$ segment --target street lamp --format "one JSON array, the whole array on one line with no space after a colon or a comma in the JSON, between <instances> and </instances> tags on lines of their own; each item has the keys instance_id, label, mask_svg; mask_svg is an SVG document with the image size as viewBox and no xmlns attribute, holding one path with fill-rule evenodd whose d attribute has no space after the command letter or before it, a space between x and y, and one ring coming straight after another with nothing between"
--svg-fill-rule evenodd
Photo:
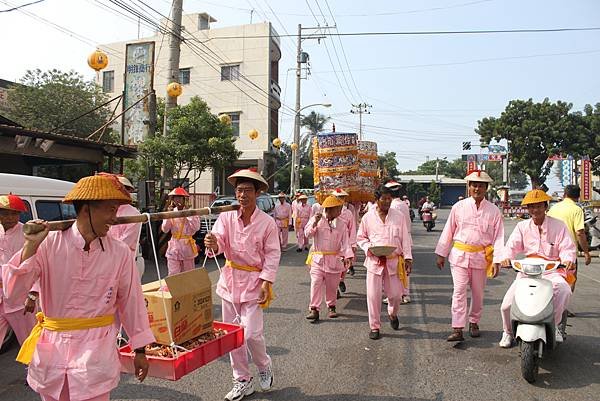
<instances>
[{"instance_id":1,"label":"street lamp","mask_svg":"<svg viewBox=\"0 0 600 401\"><path fill-rule=\"evenodd\" d=\"M300 112L305 109L311 107L316 106L331 107L331 103L315 103L297 109L295 113L294 130L293 144L296 144L296 150L292 149L292 162L290 174L290 189L291 195L295 194L295 193L299 186L299 170L298 153L300 138Z\"/></svg>"}]
</instances>

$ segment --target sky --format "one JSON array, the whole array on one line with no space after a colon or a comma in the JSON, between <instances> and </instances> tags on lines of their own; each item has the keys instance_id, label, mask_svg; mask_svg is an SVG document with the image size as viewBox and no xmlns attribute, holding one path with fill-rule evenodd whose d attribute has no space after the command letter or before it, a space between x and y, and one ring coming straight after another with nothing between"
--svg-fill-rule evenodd
<instances>
[{"instance_id":1,"label":"sky","mask_svg":"<svg viewBox=\"0 0 600 401\"><path fill-rule=\"evenodd\" d=\"M333 107L313 109L330 117L338 131L358 131L358 115L349 113L353 104L366 103L371 105L370 114L363 115L363 139L377 142L379 152L396 151L399 170L413 169L428 159L448 157L449 161L462 155L462 142L480 143L474 131L478 120L488 116L499 116L511 99L561 100L573 103L573 110L581 110L585 104L599 102L600 82L600 30L572 32L459 35L332 36L320 41L303 41L303 51L310 54L311 76L302 82L301 104L331 103ZM207 12L219 21L211 25L215 28L270 20L280 35L295 34L298 26L337 26L330 32L409 32L600 27L600 2L595 0L562 1L558 0L425 0L419 1L291 0L184 0L184 13ZM29 69L74 69L92 80L95 73L87 65L86 58L98 44L138 38L138 23L105 9L110 0L45 0L19 10L0 13L0 78L16 81ZM280 82L284 104L293 108L295 101L294 73L287 70L295 67L296 37L281 37L283 57L280 62ZM282 115L279 135L285 143L291 141L293 129L291 117ZM146 0L148 4L167 16L170 9L170 0ZM0 11L32 0L0 0ZM141 26L141 36L150 36L151 29ZM138 0L127 2L140 5Z\"/></svg>"}]
</instances>

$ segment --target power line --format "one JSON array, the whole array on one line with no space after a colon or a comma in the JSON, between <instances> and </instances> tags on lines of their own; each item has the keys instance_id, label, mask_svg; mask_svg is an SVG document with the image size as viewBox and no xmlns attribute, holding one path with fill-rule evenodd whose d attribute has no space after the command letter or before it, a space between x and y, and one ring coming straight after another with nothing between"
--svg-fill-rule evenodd
<instances>
[{"instance_id":1,"label":"power line","mask_svg":"<svg viewBox=\"0 0 600 401\"><path fill-rule=\"evenodd\" d=\"M0 10L0 13L10 12L13 11L18 10L25 7L43 2L44 0L38 0L36 1L35 1L24 4L7 9L3 10Z\"/></svg>"}]
</instances>

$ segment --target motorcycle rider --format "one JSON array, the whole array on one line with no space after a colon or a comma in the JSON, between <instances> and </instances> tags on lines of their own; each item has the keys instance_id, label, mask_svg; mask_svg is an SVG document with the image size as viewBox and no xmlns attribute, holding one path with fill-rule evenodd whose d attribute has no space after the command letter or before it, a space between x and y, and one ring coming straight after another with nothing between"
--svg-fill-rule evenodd
<instances>
[{"instance_id":1,"label":"motorcycle rider","mask_svg":"<svg viewBox=\"0 0 600 401\"><path fill-rule=\"evenodd\" d=\"M435 204L431 201L429 197L426 197L426 199L420 209L422 215L422 212L429 209L429 210L433 210L435 206Z\"/></svg>"},{"instance_id":2,"label":"motorcycle rider","mask_svg":"<svg viewBox=\"0 0 600 401\"><path fill-rule=\"evenodd\" d=\"M576 247L565 224L560 220L547 216L548 203L552 198L540 189L534 189L526 194L520 205L526 206L531 219L519 222L510 236L504 248L504 259L501 266L507 268L511 266L510 260L520 253L527 255L537 255L545 259L556 260L560 259L561 263L565 265L567 270L574 269L574 262L576 258ZM558 343L562 342L563 338L558 326L562 319L563 312L568 304L571 294L571 290L565 279L566 271L553 271L544 275L544 278L552 282L554 295L553 300L555 322L557 326L555 336ZM503 334L498 346L504 348L510 348L514 340L510 319L510 310L514 297L516 281L525 276L520 272L505 295L501 307L501 312L503 324Z\"/></svg>"}]
</instances>

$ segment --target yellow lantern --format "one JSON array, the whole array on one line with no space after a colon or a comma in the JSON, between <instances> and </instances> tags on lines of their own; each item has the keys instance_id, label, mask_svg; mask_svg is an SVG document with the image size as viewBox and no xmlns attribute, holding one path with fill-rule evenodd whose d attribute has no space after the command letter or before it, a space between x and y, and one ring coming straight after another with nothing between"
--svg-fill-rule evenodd
<instances>
[{"instance_id":1,"label":"yellow lantern","mask_svg":"<svg viewBox=\"0 0 600 401\"><path fill-rule=\"evenodd\" d=\"M177 97L181 95L182 93L182 85L176 82L172 82L168 84L167 88L167 92L168 96L173 97Z\"/></svg>"},{"instance_id":2,"label":"yellow lantern","mask_svg":"<svg viewBox=\"0 0 600 401\"><path fill-rule=\"evenodd\" d=\"M231 125L232 121L230 116L227 114L222 114L218 116L218 118L220 121L222 123L226 125Z\"/></svg>"},{"instance_id":3,"label":"yellow lantern","mask_svg":"<svg viewBox=\"0 0 600 401\"><path fill-rule=\"evenodd\" d=\"M251 140L255 140L259 136L259 132L255 129L253 129L248 132L248 136Z\"/></svg>"},{"instance_id":4,"label":"yellow lantern","mask_svg":"<svg viewBox=\"0 0 600 401\"><path fill-rule=\"evenodd\" d=\"M280 138L275 138L272 142L272 143L275 148L279 148L281 146L282 142Z\"/></svg>"},{"instance_id":5,"label":"yellow lantern","mask_svg":"<svg viewBox=\"0 0 600 401\"><path fill-rule=\"evenodd\" d=\"M88 65L97 72L105 68L108 64L108 56L102 51L98 49L92 53L88 58Z\"/></svg>"},{"instance_id":6,"label":"yellow lantern","mask_svg":"<svg viewBox=\"0 0 600 401\"><path fill-rule=\"evenodd\" d=\"M292 151L297 151L298 149L298 145L296 143L292 143L290 147Z\"/></svg>"}]
</instances>

